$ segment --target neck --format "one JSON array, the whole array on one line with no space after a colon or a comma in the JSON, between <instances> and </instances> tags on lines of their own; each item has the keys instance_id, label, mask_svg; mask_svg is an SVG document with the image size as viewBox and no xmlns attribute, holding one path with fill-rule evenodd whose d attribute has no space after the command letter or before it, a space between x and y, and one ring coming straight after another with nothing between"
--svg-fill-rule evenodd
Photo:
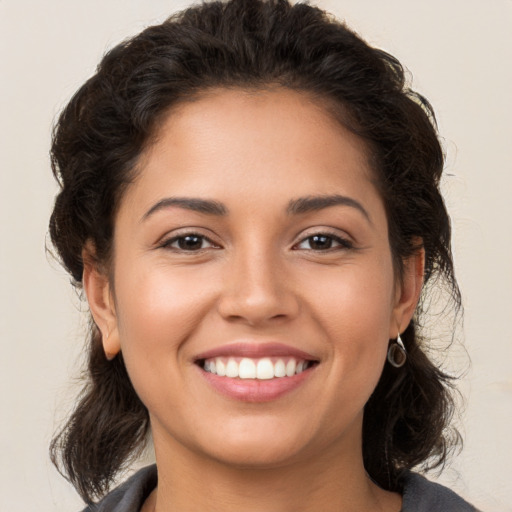
<instances>
[{"instance_id":1,"label":"neck","mask_svg":"<svg viewBox=\"0 0 512 512\"><path fill-rule=\"evenodd\" d=\"M181 512L193 510L207 510L211 512L237 512L244 510L251 512L293 512L299 511L348 512L364 510L397 512L401 505L401 498L396 494L382 490L371 481L364 470L360 448L356 449L361 444L355 439L349 440L350 449L341 453L331 449L325 453L275 466L254 468L232 465L191 452L178 443L172 445L162 444L156 435L155 445L159 479L158 487L148 501L146 510L158 512Z\"/></svg>"}]
</instances>

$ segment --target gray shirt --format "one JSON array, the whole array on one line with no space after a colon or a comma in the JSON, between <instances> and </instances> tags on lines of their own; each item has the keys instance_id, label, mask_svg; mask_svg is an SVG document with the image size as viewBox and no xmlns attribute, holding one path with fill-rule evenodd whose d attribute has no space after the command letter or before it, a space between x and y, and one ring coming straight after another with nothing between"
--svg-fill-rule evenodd
<instances>
[{"instance_id":1,"label":"gray shirt","mask_svg":"<svg viewBox=\"0 0 512 512\"><path fill-rule=\"evenodd\" d=\"M404 484L402 512L477 512L477 509L465 501L452 491L441 485L431 482L417 473L410 472L405 475ZM156 466L152 465L142 469L136 473L124 483L110 493L97 504L88 507L82 512L139 512L144 502L157 484L157 473Z\"/></svg>"}]
</instances>

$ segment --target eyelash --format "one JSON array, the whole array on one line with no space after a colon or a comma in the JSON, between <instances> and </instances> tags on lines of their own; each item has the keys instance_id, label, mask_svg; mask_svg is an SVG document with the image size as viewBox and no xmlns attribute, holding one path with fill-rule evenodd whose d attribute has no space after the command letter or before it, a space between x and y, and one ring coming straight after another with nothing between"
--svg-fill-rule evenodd
<instances>
[{"instance_id":1,"label":"eyelash","mask_svg":"<svg viewBox=\"0 0 512 512\"><path fill-rule=\"evenodd\" d=\"M202 241L207 241L214 248L220 247L207 237L203 235L198 233L191 232L189 233L184 233L164 241L160 246L162 248L168 248L172 250L188 253L198 253L206 249L202 247L197 250L189 250L178 247L172 247L172 243L173 244L180 241L190 237L198 238Z\"/></svg>"},{"instance_id":2,"label":"eyelash","mask_svg":"<svg viewBox=\"0 0 512 512\"><path fill-rule=\"evenodd\" d=\"M309 240L313 239L315 237L322 237L328 239L332 242L336 242L340 245L337 247L329 247L325 250L313 249L304 249L313 252L329 252L341 250L346 250L354 248L354 244L349 240L329 232L319 232L317 233L313 233L302 239L299 243L294 245L294 248Z\"/></svg>"},{"instance_id":3,"label":"eyelash","mask_svg":"<svg viewBox=\"0 0 512 512\"><path fill-rule=\"evenodd\" d=\"M354 245L351 241L329 232L320 232L309 235L293 246L293 249L298 250L297 248L303 243L316 237L322 237L330 240L332 246L332 242L339 244L337 247L329 247L325 249L316 249L310 248L305 250L319 253L320 252L329 252L343 250L353 249ZM199 233L189 232L173 237L163 242L159 247L186 253L199 253L209 248L200 247L199 249L185 249L181 247L174 247L172 245L188 238L197 238L202 242L206 241L214 248L218 248L220 247L207 237Z\"/></svg>"}]
</instances>

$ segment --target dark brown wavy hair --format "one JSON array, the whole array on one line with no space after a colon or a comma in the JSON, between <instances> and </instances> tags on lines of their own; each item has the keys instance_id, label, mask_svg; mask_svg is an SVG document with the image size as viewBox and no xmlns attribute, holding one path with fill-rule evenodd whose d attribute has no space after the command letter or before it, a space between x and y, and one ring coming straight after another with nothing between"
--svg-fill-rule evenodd
<instances>
[{"instance_id":1,"label":"dark brown wavy hair","mask_svg":"<svg viewBox=\"0 0 512 512\"><path fill-rule=\"evenodd\" d=\"M426 293L435 286L448 290L453 314L460 310L460 295L454 275L450 244L450 222L439 188L444 159L431 106L424 98L409 88L401 64L391 55L370 46L348 28L318 8L303 4L292 5L286 0L233 0L196 5L116 46L104 56L94 75L78 90L60 116L54 130L51 157L53 172L60 185L50 223L51 241L78 288L81 284L83 268L82 251L86 242L93 242L98 262L108 268L116 212L126 186L134 179L140 154L151 143L163 116L177 103L190 100L211 87L262 89L277 86L306 93L321 102L341 123L365 141L387 214L390 246L399 278L402 260L418 250L420 239L426 258L423 295L413 320L402 336L408 353L407 365L399 369L386 365L378 385L364 410L363 451L365 467L372 479L385 489L400 491L403 471L418 465L433 467L443 464L456 437L448 427L453 411L450 378L425 354L430 340L420 338L419 326L428 313ZM143 446L149 430L148 412L131 385L121 354L109 362L104 355L99 331L91 320L87 380L70 419L51 442L51 458L88 503L107 492L118 473Z\"/></svg>"}]
</instances>

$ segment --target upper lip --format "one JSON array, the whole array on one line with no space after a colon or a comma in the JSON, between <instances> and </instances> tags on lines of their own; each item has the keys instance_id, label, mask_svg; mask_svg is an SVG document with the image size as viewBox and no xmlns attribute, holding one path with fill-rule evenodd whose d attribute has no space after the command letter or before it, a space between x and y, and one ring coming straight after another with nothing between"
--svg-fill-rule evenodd
<instances>
[{"instance_id":1,"label":"upper lip","mask_svg":"<svg viewBox=\"0 0 512 512\"><path fill-rule=\"evenodd\" d=\"M194 360L203 360L218 357L244 357L251 358L276 357L293 357L300 360L306 360L313 361L318 359L314 355L298 349L292 346L281 343L269 342L271 343L255 343L254 342L236 342L217 347L201 353L196 356Z\"/></svg>"}]
</instances>

